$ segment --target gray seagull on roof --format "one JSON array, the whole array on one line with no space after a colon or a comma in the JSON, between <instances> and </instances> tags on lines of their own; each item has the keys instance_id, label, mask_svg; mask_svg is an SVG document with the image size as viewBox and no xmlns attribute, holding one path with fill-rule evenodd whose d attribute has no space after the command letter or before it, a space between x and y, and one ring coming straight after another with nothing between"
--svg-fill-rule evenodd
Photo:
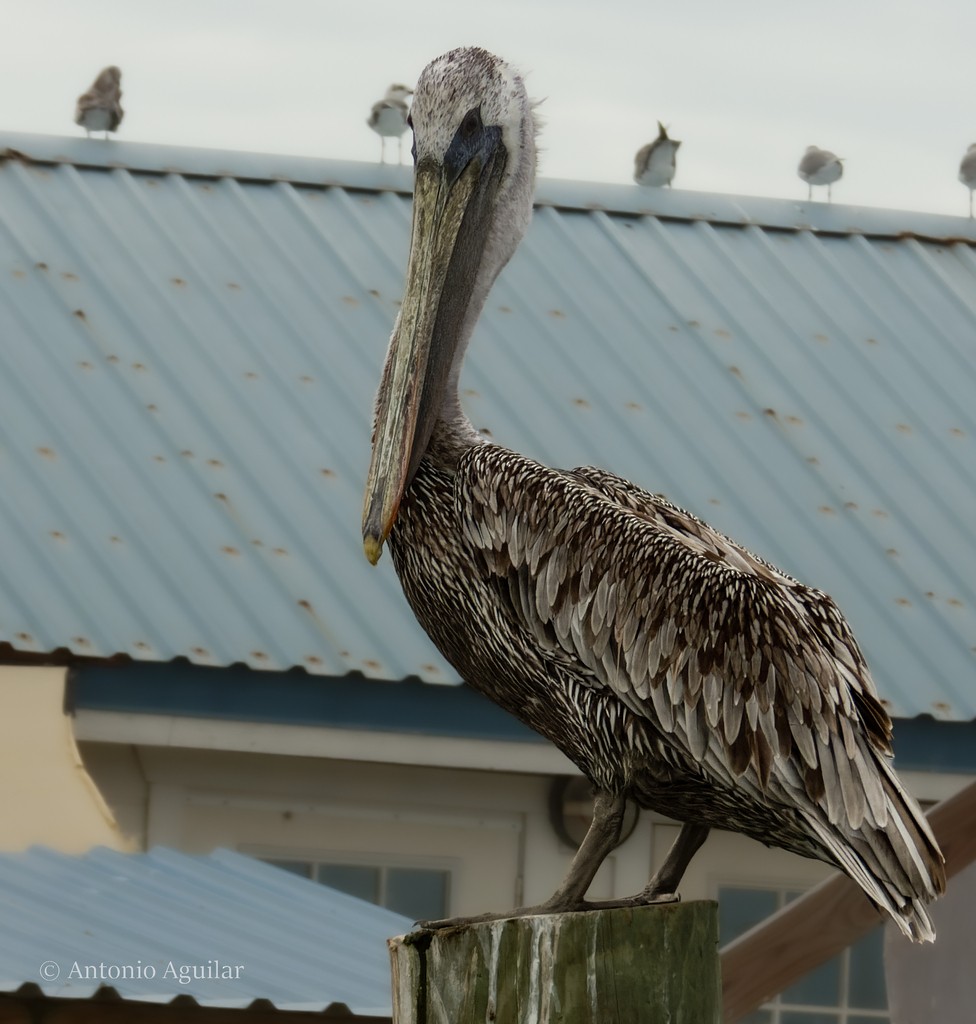
<instances>
[{"instance_id":1,"label":"gray seagull on roof","mask_svg":"<svg viewBox=\"0 0 976 1024\"><path fill-rule=\"evenodd\" d=\"M603 861L618 844L627 799L684 823L662 868L642 891L613 904L634 906L672 898L692 856L714 826L838 866L907 934L919 940L935 937L925 904L945 889L943 857L923 815L890 766L892 726L850 627L831 598L782 572L681 508L611 473L596 468L554 469L491 442L464 414L459 389L462 361L493 283L514 253L532 218L537 123L521 77L510 65L480 48L462 48L434 60L419 77L412 112L415 152L412 229L404 292L378 389L363 518L363 552L375 565L387 543L405 595L426 633L469 685L558 745L596 789L593 820L563 882L549 901L516 914L558 913L589 909L585 894Z\"/></svg>"},{"instance_id":2,"label":"gray seagull on roof","mask_svg":"<svg viewBox=\"0 0 976 1024\"><path fill-rule=\"evenodd\" d=\"M828 197L828 202L831 202L831 185L842 177L843 171L842 158L838 158L834 153L811 144L806 150L800 162L797 170L798 176L808 184L808 200L812 200L812 187L827 185Z\"/></svg>"},{"instance_id":3,"label":"gray seagull on roof","mask_svg":"<svg viewBox=\"0 0 976 1024\"><path fill-rule=\"evenodd\" d=\"M659 134L655 140L639 149L635 157L634 179L639 185L655 187L670 186L676 171L676 153L682 142L669 138L664 124L658 121Z\"/></svg>"},{"instance_id":4,"label":"gray seagull on roof","mask_svg":"<svg viewBox=\"0 0 976 1024\"><path fill-rule=\"evenodd\" d=\"M95 131L104 131L106 140L109 133L116 131L124 115L121 103L121 70L113 65L105 68L99 73L91 87L79 97L76 104L75 123L85 128L88 137Z\"/></svg>"},{"instance_id":5,"label":"gray seagull on roof","mask_svg":"<svg viewBox=\"0 0 976 1024\"><path fill-rule=\"evenodd\" d=\"M383 99L376 102L372 107L367 123L381 138L381 163L385 163L385 139L395 137L398 141L398 163L402 162L402 136L407 129L408 109L406 99L413 94L410 88L402 84L393 83L388 89Z\"/></svg>"},{"instance_id":6,"label":"gray seagull on roof","mask_svg":"<svg viewBox=\"0 0 976 1024\"><path fill-rule=\"evenodd\" d=\"M969 217L973 219L973 193L976 188L976 143L972 143L969 147L961 162L958 175L959 179L969 190Z\"/></svg>"}]
</instances>

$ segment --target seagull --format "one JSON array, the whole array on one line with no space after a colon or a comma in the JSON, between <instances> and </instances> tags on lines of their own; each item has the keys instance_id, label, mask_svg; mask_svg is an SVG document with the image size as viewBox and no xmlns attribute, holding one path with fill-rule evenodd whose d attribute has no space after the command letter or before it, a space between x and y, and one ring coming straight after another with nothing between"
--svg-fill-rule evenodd
<instances>
[{"instance_id":1,"label":"seagull","mask_svg":"<svg viewBox=\"0 0 976 1024\"><path fill-rule=\"evenodd\" d=\"M104 131L106 140L109 132L116 131L124 115L121 105L121 70L115 65L104 68L99 74L90 89L78 98L75 113L75 122L85 128L88 137L95 131Z\"/></svg>"},{"instance_id":2,"label":"seagull","mask_svg":"<svg viewBox=\"0 0 976 1024\"><path fill-rule=\"evenodd\" d=\"M658 120L659 135L654 141L642 147L635 156L634 180L640 185L654 187L671 186L676 168L675 157L681 142L670 138L664 125Z\"/></svg>"},{"instance_id":3,"label":"seagull","mask_svg":"<svg viewBox=\"0 0 976 1024\"><path fill-rule=\"evenodd\" d=\"M973 193L976 188L976 143L972 143L961 161L958 178L969 190L969 217L973 219Z\"/></svg>"},{"instance_id":4,"label":"seagull","mask_svg":"<svg viewBox=\"0 0 976 1024\"><path fill-rule=\"evenodd\" d=\"M408 125L408 110L406 99L412 94L412 90L403 84L392 84L388 89L383 99L373 105L366 124L381 136L381 163L385 163L385 137L396 137L398 141L398 163L402 162L402 136Z\"/></svg>"},{"instance_id":5,"label":"seagull","mask_svg":"<svg viewBox=\"0 0 976 1024\"><path fill-rule=\"evenodd\" d=\"M808 200L812 200L812 186L827 185L829 203L831 200L831 184L840 179L843 173L842 158L838 158L835 154L827 150L812 145L807 147L806 151L799 164L797 172L800 178L808 183Z\"/></svg>"}]
</instances>

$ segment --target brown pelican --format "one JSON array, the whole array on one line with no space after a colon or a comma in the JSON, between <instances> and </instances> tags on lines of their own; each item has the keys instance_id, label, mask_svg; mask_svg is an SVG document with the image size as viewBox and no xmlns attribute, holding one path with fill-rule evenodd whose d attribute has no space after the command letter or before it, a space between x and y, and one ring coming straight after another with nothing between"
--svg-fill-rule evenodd
<instances>
[{"instance_id":1,"label":"brown pelican","mask_svg":"<svg viewBox=\"0 0 976 1024\"><path fill-rule=\"evenodd\" d=\"M961 161L958 178L969 189L969 217L973 218L973 193L976 188L976 143L972 143Z\"/></svg>"},{"instance_id":2,"label":"brown pelican","mask_svg":"<svg viewBox=\"0 0 976 1024\"><path fill-rule=\"evenodd\" d=\"M659 134L654 141L642 147L635 156L634 180L640 185L661 187L672 183L676 168L676 153L681 144L679 140L670 139L664 126L659 120L658 124Z\"/></svg>"},{"instance_id":3,"label":"brown pelican","mask_svg":"<svg viewBox=\"0 0 976 1024\"><path fill-rule=\"evenodd\" d=\"M460 407L458 384L463 354L493 281L512 255L530 222L535 164L535 120L522 80L509 65L479 48L454 49L425 68L414 97L415 177L411 240L405 290L379 387L363 518L364 553L374 565L387 541L404 591L421 625L464 680L556 744L595 786L593 822L563 882L548 902L516 913L586 910L585 893L600 863L617 842L626 798L685 823L664 866L640 894L612 905L646 904L674 891L690 858L715 826L839 866L911 936L925 940L934 935L924 904L944 889L943 858L922 814L889 767L891 727L856 641L830 598L799 583L668 501L598 468L555 470L491 443L474 429Z\"/></svg>"},{"instance_id":4,"label":"brown pelican","mask_svg":"<svg viewBox=\"0 0 976 1024\"><path fill-rule=\"evenodd\" d=\"M406 101L413 91L403 84L392 84L388 89L383 99L376 102L372 107L367 123L381 138L381 163L385 162L385 141L387 137L395 137L398 141L398 163L402 161L402 137L407 128L408 109Z\"/></svg>"},{"instance_id":5,"label":"brown pelican","mask_svg":"<svg viewBox=\"0 0 976 1024\"><path fill-rule=\"evenodd\" d=\"M842 158L838 157L830 151L811 145L806 150L798 166L797 172L799 177L808 183L808 200L812 200L812 187L826 185L828 193L828 202L831 202L831 185L842 177L843 171Z\"/></svg>"},{"instance_id":6,"label":"brown pelican","mask_svg":"<svg viewBox=\"0 0 976 1024\"><path fill-rule=\"evenodd\" d=\"M109 132L116 132L124 114L121 104L121 70L116 66L110 66L103 69L96 78L90 89L79 97L76 104L75 123L85 128L88 138L93 131L104 131L106 140Z\"/></svg>"}]
</instances>

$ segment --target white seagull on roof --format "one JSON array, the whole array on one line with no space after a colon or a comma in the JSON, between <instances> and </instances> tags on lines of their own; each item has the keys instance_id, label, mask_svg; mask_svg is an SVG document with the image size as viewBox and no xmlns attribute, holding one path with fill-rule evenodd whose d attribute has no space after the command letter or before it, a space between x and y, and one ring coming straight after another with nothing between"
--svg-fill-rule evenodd
<instances>
[{"instance_id":1,"label":"white seagull on roof","mask_svg":"<svg viewBox=\"0 0 976 1024\"><path fill-rule=\"evenodd\" d=\"M958 175L959 179L969 190L969 217L973 219L973 193L976 188L976 143L972 143L969 147L961 162Z\"/></svg>"},{"instance_id":2,"label":"white seagull on roof","mask_svg":"<svg viewBox=\"0 0 976 1024\"><path fill-rule=\"evenodd\" d=\"M381 163L385 163L385 138L394 136L398 141L398 163L402 162L402 136L407 128L408 109L406 99L412 95L412 90L404 85L395 83L389 87L383 99L373 105L366 124L381 136Z\"/></svg>"},{"instance_id":3,"label":"white seagull on roof","mask_svg":"<svg viewBox=\"0 0 976 1024\"><path fill-rule=\"evenodd\" d=\"M664 125L658 120L659 135L655 140L639 149L635 157L634 179L639 185L657 187L670 186L676 171L676 152L682 142L670 138Z\"/></svg>"},{"instance_id":4,"label":"white seagull on roof","mask_svg":"<svg viewBox=\"0 0 976 1024\"><path fill-rule=\"evenodd\" d=\"M800 178L808 183L808 200L812 200L812 187L826 185L828 192L828 202L831 201L831 184L840 179L843 173L842 158L827 150L811 145L806 150L799 164L797 172Z\"/></svg>"},{"instance_id":5,"label":"white seagull on roof","mask_svg":"<svg viewBox=\"0 0 976 1024\"><path fill-rule=\"evenodd\" d=\"M106 140L109 132L116 131L124 115L121 105L121 70L115 65L105 68L99 73L91 87L79 97L76 104L75 123L84 127L88 136L94 131L104 131Z\"/></svg>"}]
</instances>

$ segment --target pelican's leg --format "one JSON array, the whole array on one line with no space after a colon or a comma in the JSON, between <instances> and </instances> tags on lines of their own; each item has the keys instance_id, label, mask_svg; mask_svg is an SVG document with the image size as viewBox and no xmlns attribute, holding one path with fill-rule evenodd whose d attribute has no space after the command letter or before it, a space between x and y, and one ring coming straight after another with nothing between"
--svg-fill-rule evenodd
<instances>
[{"instance_id":1,"label":"pelican's leg","mask_svg":"<svg viewBox=\"0 0 976 1024\"><path fill-rule=\"evenodd\" d=\"M704 843L710 831L708 826L691 823L684 823L665 860L660 869L653 876L640 895L653 899L668 894L674 894L692 858Z\"/></svg>"},{"instance_id":2,"label":"pelican's leg","mask_svg":"<svg viewBox=\"0 0 976 1024\"><path fill-rule=\"evenodd\" d=\"M625 799L623 795L596 791L593 817L586 835L571 863L568 873L554 894L544 903L507 912L486 914L475 917L418 922L423 929L436 929L460 926L487 921L517 917L580 911L599 907L628 905L628 901L603 904L588 904L583 898L602 862L618 843L624 815Z\"/></svg>"}]
</instances>

